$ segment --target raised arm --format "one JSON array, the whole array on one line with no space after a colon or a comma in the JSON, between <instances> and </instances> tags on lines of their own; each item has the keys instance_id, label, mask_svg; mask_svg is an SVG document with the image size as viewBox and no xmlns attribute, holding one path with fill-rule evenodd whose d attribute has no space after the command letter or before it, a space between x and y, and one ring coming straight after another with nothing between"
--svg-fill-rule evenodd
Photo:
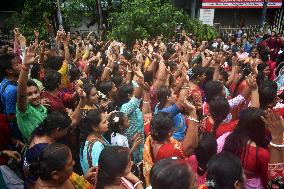
<instances>
[{"instance_id":1,"label":"raised arm","mask_svg":"<svg viewBox=\"0 0 284 189\"><path fill-rule=\"evenodd\" d=\"M62 42L64 46L64 49L65 61L69 63L70 59L70 53L68 44L70 39L70 34L67 34L66 36L66 33L62 39Z\"/></svg>"},{"instance_id":2,"label":"raised arm","mask_svg":"<svg viewBox=\"0 0 284 189\"><path fill-rule=\"evenodd\" d=\"M256 77L254 76L249 76L249 79L248 77L247 82L251 90L251 107L259 108L260 106L259 98L258 87L256 80Z\"/></svg>"},{"instance_id":3,"label":"raised arm","mask_svg":"<svg viewBox=\"0 0 284 189\"><path fill-rule=\"evenodd\" d=\"M110 76L114 66L114 60L113 55L109 55L108 58L108 63L106 67L104 69L101 80L104 81L106 81L110 79Z\"/></svg>"},{"instance_id":4,"label":"raised arm","mask_svg":"<svg viewBox=\"0 0 284 189\"><path fill-rule=\"evenodd\" d=\"M72 124L71 122L71 127L73 127L77 125L78 125L79 122L81 117L81 107L82 109L85 105L86 95L84 91L80 88L78 88L77 92L80 98L80 100L75 110L71 116Z\"/></svg>"},{"instance_id":5,"label":"raised arm","mask_svg":"<svg viewBox=\"0 0 284 189\"><path fill-rule=\"evenodd\" d=\"M283 167L284 160L283 157L284 157L283 154L284 153L283 148L283 140L284 124L284 120L282 117L272 110L269 110L265 112L267 113L262 119L265 123L266 128L270 131L272 139L269 146L270 154L269 162L270 166ZM279 175L273 175L273 177L277 176ZM272 177L272 175L268 175L271 177ZM270 171L269 169L268 172Z\"/></svg>"},{"instance_id":6,"label":"raised arm","mask_svg":"<svg viewBox=\"0 0 284 189\"><path fill-rule=\"evenodd\" d=\"M184 140L182 141L183 149L184 152L186 156L190 155L197 146L198 144L198 132L199 122L197 119L196 108L190 103L186 100L184 102L184 107L185 109L188 113L187 120L188 118L188 126ZM185 100L188 93L188 90L183 90L181 93L181 95L185 96Z\"/></svg>"},{"instance_id":7,"label":"raised arm","mask_svg":"<svg viewBox=\"0 0 284 189\"><path fill-rule=\"evenodd\" d=\"M156 80L153 85L155 89L157 89L161 86L162 86L166 83L166 79L167 73L165 63L163 59L160 55L154 53L153 55L156 56L159 62L159 66L156 76Z\"/></svg>"},{"instance_id":8,"label":"raised arm","mask_svg":"<svg viewBox=\"0 0 284 189\"><path fill-rule=\"evenodd\" d=\"M232 57L232 68L231 75L230 73L227 83L226 81L226 85L227 87L231 85L233 82L235 78L235 74L236 75L238 70L238 66L237 57Z\"/></svg>"},{"instance_id":9,"label":"raised arm","mask_svg":"<svg viewBox=\"0 0 284 189\"><path fill-rule=\"evenodd\" d=\"M25 112L27 107L27 84L28 76L30 68L30 65L35 62L35 58L34 53L29 53L29 52L25 55L25 59L24 59L22 64L22 68L20 72L18 83L17 96L17 105L18 109L22 112Z\"/></svg>"}]
</instances>

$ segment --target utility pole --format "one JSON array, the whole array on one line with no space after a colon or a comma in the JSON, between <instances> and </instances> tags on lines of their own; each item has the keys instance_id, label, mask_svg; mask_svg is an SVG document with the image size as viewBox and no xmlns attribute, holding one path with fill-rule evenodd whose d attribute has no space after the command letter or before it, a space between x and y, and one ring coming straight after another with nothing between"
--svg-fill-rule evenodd
<instances>
[{"instance_id":1,"label":"utility pole","mask_svg":"<svg viewBox=\"0 0 284 189\"><path fill-rule=\"evenodd\" d=\"M60 8L61 4L60 0L57 0L57 15L58 23L59 25L63 25L62 16Z\"/></svg>"},{"instance_id":2,"label":"utility pole","mask_svg":"<svg viewBox=\"0 0 284 189\"><path fill-rule=\"evenodd\" d=\"M101 0L97 0L97 4L99 16L99 30L102 30L103 26L103 18L101 4Z\"/></svg>"},{"instance_id":3,"label":"utility pole","mask_svg":"<svg viewBox=\"0 0 284 189\"><path fill-rule=\"evenodd\" d=\"M191 18L195 18L196 14L196 0L192 0L191 3Z\"/></svg>"},{"instance_id":4,"label":"utility pole","mask_svg":"<svg viewBox=\"0 0 284 189\"><path fill-rule=\"evenodd\" d=\"M261 16L261 20L260 25L262 31L264 29L264 25L267 11L267 7L268 3L269 0L264 0L262 12Z\"/></svg>"}]
</instances>

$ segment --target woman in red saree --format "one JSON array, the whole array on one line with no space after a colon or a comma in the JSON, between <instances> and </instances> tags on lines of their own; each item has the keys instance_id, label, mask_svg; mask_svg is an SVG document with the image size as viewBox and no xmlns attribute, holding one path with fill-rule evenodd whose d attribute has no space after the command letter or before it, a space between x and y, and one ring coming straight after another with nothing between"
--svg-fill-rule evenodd
<instances>
[{"instance_id":1,"label":"woman in red saree","mask_svg":"<svg viewBox=\"0 0 284 189\"><path fill-rule=\"evenodd\" d=\"M209 104L209 115L203 119L201 126L203 132L208 132L213 133L217 140L220 136L228 132L232 132L233 130L236 126L238 121L234 121L226 122L228 123L223 122L227 116L230 110L230 107L227 99L223 96L217 96L212 99L211 100Z\"/></svg>"},{"instance_id":2,"label":"woman in red saree","mask_svg":"<svg viewBox=\"0 0 284 189\"><path fill-rule=\"evenodd\" d=\"M180 142L171 137L173 132L174 124L172 119L169 114L160 112L159 114L154 116L151 121L150 135L147 138L144 146L143 159L144 162L143 167L143 171L145 178L146 182L146 186L150 186L150 171L152 167L157 161L170 157L178 157L183 159L191 153L198 143L198 127L196 117L196 111L193 105L187 105L187 109L191 109L190 117L188 118L189 122L187 131L183 142Z\"/></svg>"},{"instance_id":3,"label":"woman in red saree","mask_svg":"<svg viewBox=\"0 0 284 189\"><path fill-rule=\"evenodd\" d=\"M255 108L247 108L240 113L239 122L237 126L234 130L226 139L225 144L223 150L229 152L236 154L241 160L245 175L246 175L247 179L245 183L246 188L266 188L268 181L268 172L269 153L266 149L267 145L265 138L265 125L261 118L266 114L262 110Z\"/></svg>"},{"instance_id":4,"label":"woman in red saree","mask_svg":"<svg viewBox=\"0 0 284 189\"><path fill-rule=\"evenodd\" d=\"M232 95L232 99L240 94L242 94L245 89L246 89L248 85L245 79L252 71L250 65L248 64L243 64L242 66L242 70L240 78L237 81L237 82L231 84L230 88L230 92ZM233 120L236 120L238 117L238 112L240 112L240 111L248 106L249 98L246 98L246 102L245 102L241 105L235 108L231 111L233 118Z\"/></svg>"}]
</instances>

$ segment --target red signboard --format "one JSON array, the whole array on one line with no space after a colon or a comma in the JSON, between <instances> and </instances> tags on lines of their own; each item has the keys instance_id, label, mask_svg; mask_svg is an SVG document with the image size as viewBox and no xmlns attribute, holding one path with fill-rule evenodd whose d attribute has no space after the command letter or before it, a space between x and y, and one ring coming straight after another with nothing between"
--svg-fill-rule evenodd
<instances>
[{"instance_id":1,"label":"red signboard","mask_svg":"<svg viewBox=\"0 0 284 189\"><path fill-rule=\"evenodd\" d=\"M262 8L263 6L264 0L203 0L202 4L202 8ZM268 0L268 8L281 8L282 4L282 0Z\"/></svg>"}]
</instances>

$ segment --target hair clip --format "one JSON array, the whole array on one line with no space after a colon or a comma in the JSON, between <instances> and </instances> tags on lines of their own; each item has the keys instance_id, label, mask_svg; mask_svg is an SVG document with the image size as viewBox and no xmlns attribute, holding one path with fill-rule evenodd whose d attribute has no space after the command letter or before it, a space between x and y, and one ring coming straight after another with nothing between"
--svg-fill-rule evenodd
<instances>
[{"instance_id":1,"label":"hair clip","mask_svg":"<svg viewBox=\"0 0 284 189\"><path fill-rule=\"evenodd\" d=\"M99 91L97 91L98 95L103 99L107 99L106 95L103 93Z\"/></svg>"},{"instance_id":2,"label":"hair clip","mask_svg":"<svg viewBox=\"0 0 284 189\"><path fill-rule=\"evenodd\" d=\"M191 68L189 69L188 70L187 74L189 77L189 79L193 79L191 78L195 75L194 74Z\"/></svg>"},{"instance_id":3,"label":"hair clip","mask_svg":"<svg viewBox=\"0 0 284 189\"><path fill-rule=\"evenodd\" d=\"M119 122L119 117L117 116L116 115L113 119L114 122L117 123Z\"/></svg>"},{"instance_id":4,"label":"hair clip","mask_svg":"<svg viewBox=\"0 0 284 189\"><path fill-rule=\"evenodd\" d=\"M212 179L207 181L206 182L206 186L211 187L213 187L213 189L216 185L215 181Z\"/></svg>"}]
</instances>

